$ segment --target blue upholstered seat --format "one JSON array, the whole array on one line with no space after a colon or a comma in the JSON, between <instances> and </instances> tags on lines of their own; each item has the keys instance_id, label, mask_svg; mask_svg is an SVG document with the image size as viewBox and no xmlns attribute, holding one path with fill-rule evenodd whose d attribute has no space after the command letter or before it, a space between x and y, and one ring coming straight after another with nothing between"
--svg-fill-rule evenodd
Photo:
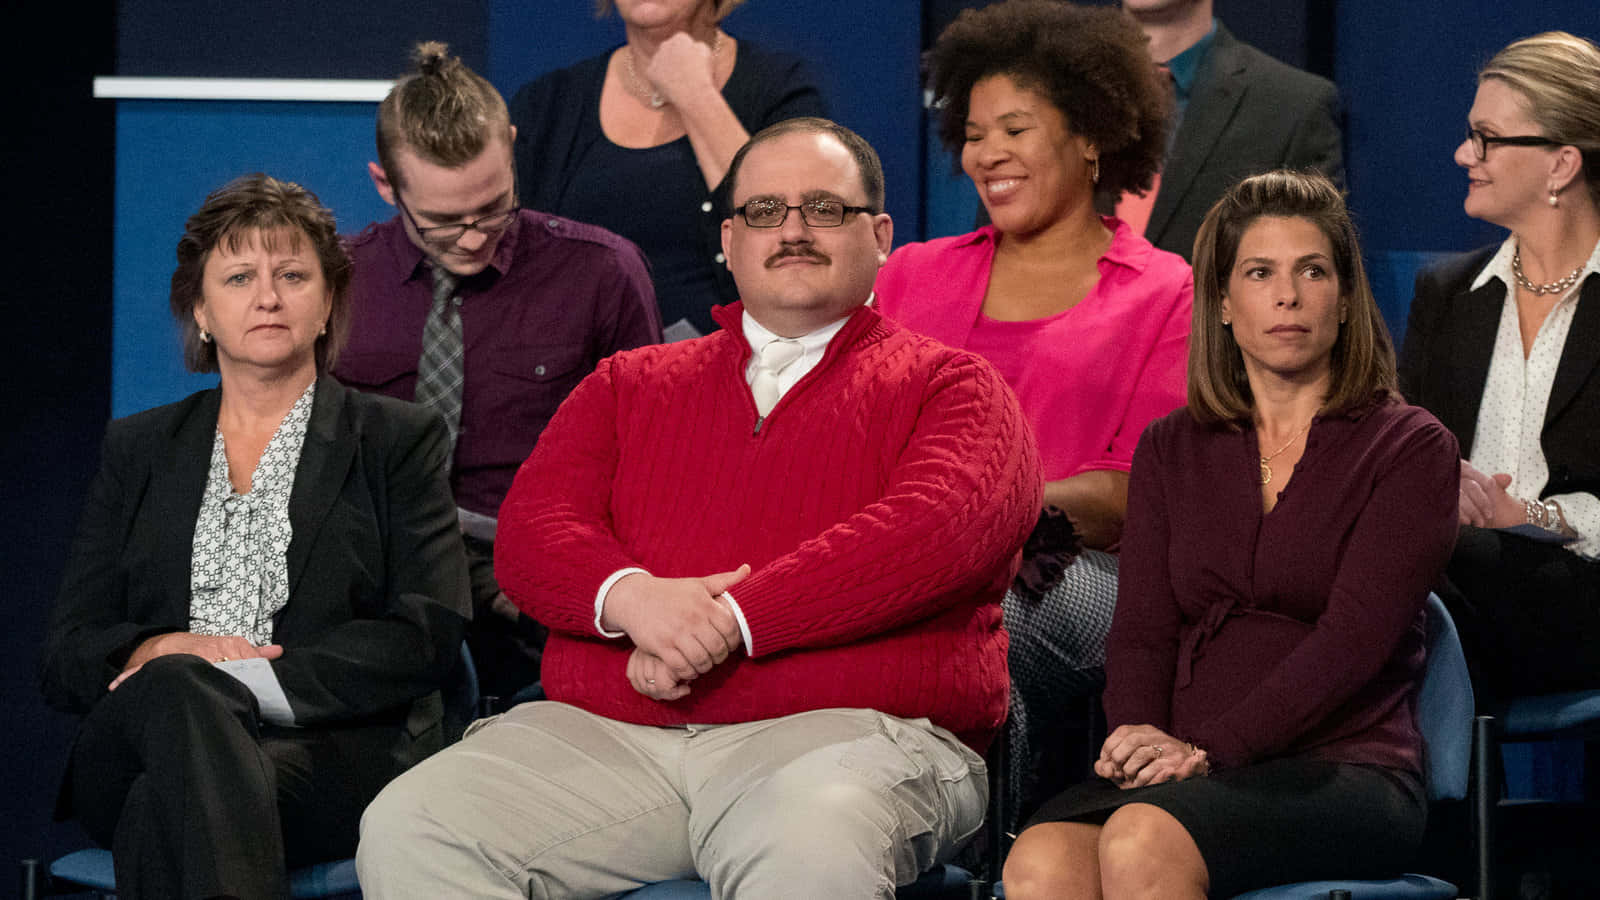
<instances>
[{"instance_id":1,"label":"blue upholstered seat","mask_svg":"<svg viewBox=\"0 0 1600 900\"><path fill-rule=\"evenodd\" d=\"M290 872L290 896L296 900L352 900L360 897L354 860L346 859L309 866ZM112 852L102 849L85 849L68 854L54 861L50 867L50 874L57 879L100 891L115 893Z\"/></svg>"}]
</instances>

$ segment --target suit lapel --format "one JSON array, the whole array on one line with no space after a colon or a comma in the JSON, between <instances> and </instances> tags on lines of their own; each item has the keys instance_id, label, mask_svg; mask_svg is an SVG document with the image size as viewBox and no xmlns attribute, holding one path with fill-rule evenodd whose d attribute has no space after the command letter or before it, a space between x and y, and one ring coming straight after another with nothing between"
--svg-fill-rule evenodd
<instances>
[{"instance_id":1,"label":"suit lapel","mask_svg":"<svg viewBox=\"0 0 1600 900\"><path fill-rule=\"evenodd\" d=\"M1462 423L1456 434L1463 449L1463 455L1468 457L1476 430L1476 423L1505 300L1505 285L1497 279L1491 279L1477 289L1461 295L1455 305L1457 326L1445 358L1454 361L1448 371L1457 382L1446 389L1441 385L1441 393L1450 398L1451 414L1447 420Z\"/></svg>"},{"instance_id":2,"label":"suit lapel","mask_svg":"<svg viewBox=\"0 0 1600 900\"><path fill-rule=\"evenodd\" d=\"M1161 177L1161 184L1145 231L1152 243L1156 242L1216 146L1245 91L1247 63L1232 35L1219 23L1208 56L1197 72L1191 95L1170 156Z\"/></svg>"},{"instance_id":3,"label":"suit lapel","mask_svg":"<svg viewBox=\"0 0 1600 900\"><path fill-rule=\"evenodd\" d=\"M197 402L164 438L167 443L152 462L147 511L142 516L155 525L157 549L151 556L158 571L157 583L167 586L175 614L180 615L186 629L191 597L191 572L194 532L210 469L210 463L220 403L220 390L215 389L198 395Z\"/></svg>"},{"instance_id":4,"label":"suit lapel","mask_svg":"<svg viewBox=\"0 0 1600 900\"><path fill-rule=\"evenodd\" d=\"M345 388L331 377L321 376L319 380L300 460L296 470L289 506L289 514L293 534L287 553L287 572L290 596L293 597L327 514L340 493L352 463L356 442L351 430L353 426L345 414Z\"/></svg>"},{"instance_id":5,"label":"suit lapel","mask_svg":"<svg viewBox=\"0 0 1600 900\"><path fill-rule=\"evenodd\" d=\"M1548 426L1574 399L1583 385L1600 365L1600 275L1591 275L1585 280L1548 399L1544 426Z\"/></svg>"}]
</instances>

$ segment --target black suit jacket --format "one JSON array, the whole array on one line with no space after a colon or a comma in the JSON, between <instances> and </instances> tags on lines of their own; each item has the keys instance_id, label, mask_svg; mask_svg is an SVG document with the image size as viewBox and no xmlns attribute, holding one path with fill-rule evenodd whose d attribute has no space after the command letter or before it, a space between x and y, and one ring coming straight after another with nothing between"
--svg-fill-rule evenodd
<instances>
[{"instance_id":1,"label":"black suit jacket","mask_svg":"<svg viewBox=\"0 0 1600 900\"><path fill-rule=\"evenodd\" d=\"M290 499L289 512L293 534L287 553L290 599L275 621L274 640L286 649L272 664L299 724L309 728L392 723L397 726L396 761L408 765L438 747L442 710L439 688L455 663L470 610L465 564L447 477L448 437L439 417L412 404L352 391L327 376L320 379ZM140 641L158 633L188 630L193 533L207 477L220 400L218 388L111 423L49 627L41 665L45 698L59 709L83 712L99 700Z\"/></svg>"},{"instance_id":2,"label":"black suit jacket","mask_svg":"<svg viewBox=\"0 0 1600 900\"><path fill-rule=\"evenodd\" d=\"M1343 186L1344 173L1339 100L1333 83L1285 64L1239 40L1219 23L1211 46L1196 75L1187 106L1164 170L1145 234L1153 245L1190 259L1196 234L1205 215L1227 189L1244 177L1279 168L1319 170Z\"/></svg>"},{"instance_id":3,"label":"black suit jacket","mask_svg":"<svg viewBox=\"0 0 1600 900\"><path fill-rule=\"evenodd\" d=\"M1471 291L1470 284L1498 250L1498 245L1451 257L1423 271L1417 277L1399 369L1402 392L1411 403L1425 407L1455 434L1465 456L1470 457L1481 402L1507 287L1496 278ZM1553 382L1540 439L1551 473L1543 495L1583 492L1600 495L1600 274L1586 279Z\"/></svg>"}]
</instances>

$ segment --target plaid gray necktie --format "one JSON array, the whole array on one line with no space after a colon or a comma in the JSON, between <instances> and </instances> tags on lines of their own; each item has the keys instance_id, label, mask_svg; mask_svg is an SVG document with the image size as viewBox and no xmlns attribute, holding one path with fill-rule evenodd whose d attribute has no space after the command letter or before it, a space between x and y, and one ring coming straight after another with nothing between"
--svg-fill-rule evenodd
<instances>
[{"instance_id":1,"label":"plaid gray necktie","mask_svg":"<svg viewBox=\"0 0 1600 900\"><path fill-rule=\"evenodd\" d=\"M458 436L462 409L462 391L464 379L464 352L459 302L456 292L457 278L442 267L435 265L433 269L433 304L425 322L415 395L416 402L434 407L442 414L448 426L452 449Z\"/></svg>"}]
</instances>

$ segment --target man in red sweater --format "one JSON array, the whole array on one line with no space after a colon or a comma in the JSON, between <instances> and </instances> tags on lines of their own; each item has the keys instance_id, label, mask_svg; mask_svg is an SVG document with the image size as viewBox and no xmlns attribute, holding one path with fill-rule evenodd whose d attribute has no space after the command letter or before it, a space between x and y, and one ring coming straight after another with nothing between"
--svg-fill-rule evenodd
<instances>
[{"instance_id":1,"label":"man in red sweater","mask_svg":"<svg viewBox=\"0 0 1600 900\"><path fill-rule=\"evenodd\" d=\"M602 362L560 408L501 506L495 573L510 598L552 629L543 664L549 702L528 703L475 728L465 741L411 770L368 807L358 862L367 897L581 897L610 895L669 878L705 878L719 897L884 897L953 853L981 824L988 793L981 752L1006 713L1007 679L999 603L1041 501L1041 478L1030 430L1002 379L983 359L905 331L868 307L873 281L892 243L879 160L860 136L824 119L793 119L760 132L733 157L727 178L735 210L723 226L723 248L743 301L715 311L725 330L701 339L619 353Z\"/></svg>"}]
</instances>

